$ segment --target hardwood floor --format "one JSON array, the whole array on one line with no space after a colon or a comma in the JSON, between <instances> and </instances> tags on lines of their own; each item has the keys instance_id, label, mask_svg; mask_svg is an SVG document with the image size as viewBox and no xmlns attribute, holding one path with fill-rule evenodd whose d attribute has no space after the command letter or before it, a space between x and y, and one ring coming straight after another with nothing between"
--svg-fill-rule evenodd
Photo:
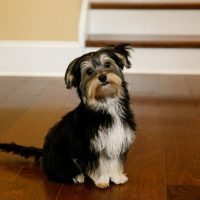
<instances>
[{"instance_id":1,"label":"hardwood floor","mask_svg":"<svg viewBox=\"0 0 200 200\"><path fill-rule=\"evenodd\" d=\"M137 75L126 75L131 96L132 107L134 111L138 125L137 136L136 140L129 153L126 165L126 170L129 180L126 184L118 186L112 185L109 189L101 190L96 188L89 180L83 185L66 185L58 184L48 181L45 176L42 169L31 159L26 160L20 157L0 152L0 200L81 200L158 200L200 200L200 88L200 76ZM63 78L38 78L0 77L0 142L15 142L24 145L34 145L42 148L43 140L49 128L65 113L71 110L79 103L75 90L66 90L64 83Z\"/></svg>"}]
</instances>

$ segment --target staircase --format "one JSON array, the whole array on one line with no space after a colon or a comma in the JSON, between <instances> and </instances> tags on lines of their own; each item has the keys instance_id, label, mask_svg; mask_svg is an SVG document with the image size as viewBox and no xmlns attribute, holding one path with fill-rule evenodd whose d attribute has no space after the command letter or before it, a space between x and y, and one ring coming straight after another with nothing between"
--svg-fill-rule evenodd
<instances>
[{"instance_id":1,"label":"staircase","mask_svg":"<svg viewBox=\"0 0 200 200\"><path fill-rule=\"evenodd\" d=\"M200 8L200 0L139 0L89 0L88 26L85 41L85 47L89 50L92 48L114 45L121 43L130 43L134 48L136 53L134 54L135 58L132 62L136 62L135 65L140 67L139 73L147 72L148 74L150 68L147 69L147 64L154 68L150 73L169 73L200 73ZM156 57L157 61L151 59Z\"/></svg>"}]
</instances>

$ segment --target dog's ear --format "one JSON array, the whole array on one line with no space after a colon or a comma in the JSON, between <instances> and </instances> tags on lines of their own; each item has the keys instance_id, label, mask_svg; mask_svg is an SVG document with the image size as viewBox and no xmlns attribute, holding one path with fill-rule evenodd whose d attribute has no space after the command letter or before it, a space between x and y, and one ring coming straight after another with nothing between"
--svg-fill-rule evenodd
<instances>
[{"instance_id":1,"label":"dog's ear","mask_svg":"<svg viewBox=\"0 0 200 200\"><path fill-rule=\"evenodd\" d=\"M124 44L120 44L118 45L113 47L115 52L115 53L122 63L123 65L122 70L123 68L123 67L130 68L131 68L131 63L129 59L131 57L130 52L131 51L133 51L132 47L130 45Z\"/></svg>"},{"instance_id":2,"label":"dog's ear","mask_svg":"<svg viewBox=\"0 0 200 200\"><path fill-rule=\"evenodd\" d=\"M65 75L65 79L64 77L65 80L66 86L69 90L70 89L73 87L77 87L78 86L78 82L80 78L80 69L79 64L81 57L79 57L75 59L68 65Z\"/></svg>"}]
</instances>

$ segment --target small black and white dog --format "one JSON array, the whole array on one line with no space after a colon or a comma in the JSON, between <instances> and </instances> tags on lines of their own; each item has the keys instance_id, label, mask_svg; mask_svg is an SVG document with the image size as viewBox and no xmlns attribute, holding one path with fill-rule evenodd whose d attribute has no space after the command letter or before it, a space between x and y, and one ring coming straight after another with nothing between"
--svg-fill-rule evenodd
<instances>
[{"instance_id":1,"label":"small black and white dog","mask_svg":"<svg viewBox=\"0 0 200 200\"><path fill-rule=\"evenodd\" d=\"M90 177L98 188L105 188L109 186L110 181L116 184L124 184L128 179L124 172L123 165L128 150L134 139L134 134L135 126L134 117L129 104L129 95L122 71L124 67L128 68L132 67L129 59L131 47L126 45L119 45L117 46L103 48L95 52L88 53L82 56L77 58L70 63L65 74L65 80L67 88L76 87L81 102L75 109L64 116L55 126L51 128L45 139L43 149L32 147L25 147L12 143L10 144L0 143L0 151L11 152L27 158L33 156L36 160L41 159L43 167L49 179L58 182L64 183L68 182L83 183L85 176Z\"/></svg>"}]
</instances>

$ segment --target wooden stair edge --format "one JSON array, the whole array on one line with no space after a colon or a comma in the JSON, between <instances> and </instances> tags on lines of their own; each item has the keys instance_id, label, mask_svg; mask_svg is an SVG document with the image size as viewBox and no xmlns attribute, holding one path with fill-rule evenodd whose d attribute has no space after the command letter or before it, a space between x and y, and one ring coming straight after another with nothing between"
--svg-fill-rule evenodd
<instances>
[{"instance_id":1,"label":"wooden stair edge","mask_svg":"<svg viewBox=\"0 0 200 200\"><path fill-rule=\"evenodd\" d=\"M119 2L91 2L90 4L90 8L93 9L200 9L200 2L132 2L134 3L127 2L123 3Z\"/></svg>"},{"instance_id":2,"label":"wooden stair edge","mask_svg":"<svg viewBox=\"0 0 200 200\"><path fill-rule=\"evenodd\" d=\"M166 36L156 35L150 36L146 35L146 36L142 35L141 37L139 36L135 36L133 35L132 37L124 35L118 35L120 36L115 35L112 39L112 35L92 35L87 38L87 39L85 43L86 47L102 47L106 46L115 45L122 43L126 43L132 45L133 47L150 48L200 48L200 36L177 36L179 35L173 36Z\"/></svg>"}]
</instances>

